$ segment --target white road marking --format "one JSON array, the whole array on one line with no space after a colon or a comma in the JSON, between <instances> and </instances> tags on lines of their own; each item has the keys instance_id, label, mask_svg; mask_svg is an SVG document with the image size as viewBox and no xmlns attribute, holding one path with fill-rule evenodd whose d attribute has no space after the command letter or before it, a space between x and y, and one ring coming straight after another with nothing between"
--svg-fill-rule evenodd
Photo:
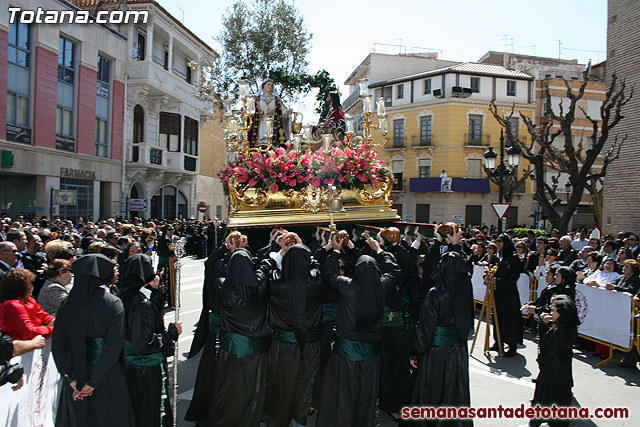
<instances>
[{"instance_id":1,"label":"white road marking","mask_svg":"<svg viewBox=\"0 0 640 427\"><path fill-rule=\"evenodd\" d=\"M523 379L514 376L503 371L493 370L488 366L477 360L470 357L469 361L470 367L468 371L472 372L489 377L498 379L515 384L517 384L531 389L535 389L535 384L531 382L529 378ZM472 365L475 367L470 366Z\"/></svg>"}]
</instances>

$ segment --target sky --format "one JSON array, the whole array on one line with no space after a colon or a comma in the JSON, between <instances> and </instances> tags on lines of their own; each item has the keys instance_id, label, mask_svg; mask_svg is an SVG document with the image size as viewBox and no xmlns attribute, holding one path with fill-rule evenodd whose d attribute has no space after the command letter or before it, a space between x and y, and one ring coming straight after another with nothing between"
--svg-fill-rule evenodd
<instances>
[{"instance_id":1,"label":"sky","mask_svg":"<svg viewBox=\"0 0 640 427\"><path fill-rule=\"evenodd\" d=\"M440 59L468 62L475 62L490 50L577 60L585 65L591 59L594 64L606 59L607 0L540 0L534 1L492 0L458 0L454 1L406 0L385 1L379 0L293 0L295 5L303 16L309 33L313 34L311 51L308 57L310 74L325 68L339 84L344 99L349 92L343 82L370 52L389 54L438 51ZM222 18L236 0L156 0L170 13L216 51L220 51L220 46L215 40L222 26ZM313 110L312 99L307 99L307 111Z\"/></svg>"}]
</instances>

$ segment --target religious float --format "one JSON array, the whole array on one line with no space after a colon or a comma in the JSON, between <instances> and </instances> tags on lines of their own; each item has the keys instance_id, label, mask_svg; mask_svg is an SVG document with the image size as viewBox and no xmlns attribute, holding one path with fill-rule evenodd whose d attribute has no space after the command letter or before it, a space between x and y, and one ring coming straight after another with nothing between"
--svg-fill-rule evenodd
<instances>
[{"instance_id":1,"label":"religious float","mask_svg":"<svg viewBox=\"0 0 640 427\"><path fill-rule=\"evenodd\" d=\"M376 100L376 114L373 113L373 103L366 78L360 82L361 101L363 106L361 135L355 135L355 117L347 116L342 120L316 128L310 125L302 125L302 114L293 112L286 115L285 131L278 122L279 114L265 114L264 98L248 94L248 81L239 81L240 98L234 103L228 100L223 101L224 129L227 152L227 167L218 174L229 197L230 205L228 228L231 229L350 223L395 222L401 219L391 207L390 196L393 184L391 174L377 157L377 149L385 145L388 128L384 99ZM375 142L372 133L375 129L381 133L381 142ZM372 123L376 117L378 124Z\"/></svg>"}]
</instances>

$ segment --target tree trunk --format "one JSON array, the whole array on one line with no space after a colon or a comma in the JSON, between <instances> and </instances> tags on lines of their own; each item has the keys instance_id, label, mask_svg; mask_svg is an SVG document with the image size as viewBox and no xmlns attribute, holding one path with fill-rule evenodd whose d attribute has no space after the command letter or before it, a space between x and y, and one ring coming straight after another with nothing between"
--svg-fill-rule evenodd
<instances>
[{"instance_id":1,"label":"tree trunk","mask_svg":"<svg viewBox=\"0 0 640 427\"><path fill-rule=\"evenodd\" d=\"M595 190L591 192L592 201L594 210L595 221L599 229L602 229L603 223L603 190L602 188L599 190L595 189Z\"/></svg>"}]
</instances>

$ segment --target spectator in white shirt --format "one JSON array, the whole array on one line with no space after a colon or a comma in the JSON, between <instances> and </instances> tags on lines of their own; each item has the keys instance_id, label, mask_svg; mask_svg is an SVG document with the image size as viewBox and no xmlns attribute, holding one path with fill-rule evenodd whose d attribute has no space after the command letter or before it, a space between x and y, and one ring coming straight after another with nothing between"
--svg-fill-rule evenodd
<instances>
[{"instance_id":1,"label":"spectator in white shirt","mask_svg":"<svg viewBox=\"0 0 640 427\"><path fill-rule=\"evenodd\" d=\"M614 281L620 275L615 271L616 267L616 263L614 259L610 258L605 258L602 264L602 269L598 270L587 278L584 283L590 286L595 286L604 287L606 283L610 283Z\"/></svg>"},{"instance_id":2,"label":"spectator in white shirt","mask_svg":"<svg viewBox=\"0 0 640 427\"><path fill-rule=\"evenodd\" d=\"M579 236L574 240L572 245L575 250L579 251L583 248L589 244L589 239L587 239L587 230L585 229L581 229L579 233Z\"/></svg>"}]
</instances>

